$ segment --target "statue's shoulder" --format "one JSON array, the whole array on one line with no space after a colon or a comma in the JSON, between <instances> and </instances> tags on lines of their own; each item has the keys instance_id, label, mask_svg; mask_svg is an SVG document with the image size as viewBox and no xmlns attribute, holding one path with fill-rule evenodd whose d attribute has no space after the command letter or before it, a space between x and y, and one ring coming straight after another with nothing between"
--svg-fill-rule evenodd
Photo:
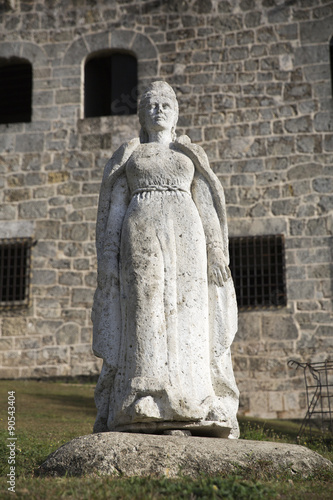
<instances>
[{"instance_id":1,"label":"statue's shoulder","mask_svg":"<svg viewBox=\"0 0 333 500\"><path fill-rule=\"evenodd\" d=\"M113 163L121 164L125 162L136 148L137 148L140 143L140 142L139 138L136 138L124 143L115 151L110 160Z\"/></svg>"},{"instance_id":2,"label":"statue's shoulder","mask_svg":"<svg viewBox=\"0 0 333 500\"><path fill-rule=\"evenodd\" d=\"M175 140L174 147L188 156L193 160L195 160L203 162L209 166L208 158L203 148L199 145L191 142L191 138L186 135L181 135Z\"/></svg>"},{"instance_id":3,"label":"statue's shoulder","mask_svg":"<svg viewBox=\"0 0 333 500\"><path fill-rule=\"evenodd\" d=\"M118 170L123 166L140 143L139 137L124 143L114 152L112 156L108 161L105 167L104 172L104 179L108 179L109 175Z\"/></svg>"}]
</instances>

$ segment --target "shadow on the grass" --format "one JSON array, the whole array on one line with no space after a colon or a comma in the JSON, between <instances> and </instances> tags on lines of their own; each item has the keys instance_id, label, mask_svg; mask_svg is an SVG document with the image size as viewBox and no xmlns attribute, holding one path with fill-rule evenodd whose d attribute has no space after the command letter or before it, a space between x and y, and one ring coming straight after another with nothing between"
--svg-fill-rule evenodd
<instances>
[{"instance_id":1,"label":"shadow on the grass","mask_svg":"<svg viewBox=\"0 0 333 500\"><path fill-rule=\"evenodd\" d=\"M30 393L37 399L43 400L46 405L47 401L51 401L56 404L68 411L84 410L87 413L94 415L96 414L96 408L93 397L83 396L84 395L60 394L42 394Z\"/></svg>"}]
</instances>

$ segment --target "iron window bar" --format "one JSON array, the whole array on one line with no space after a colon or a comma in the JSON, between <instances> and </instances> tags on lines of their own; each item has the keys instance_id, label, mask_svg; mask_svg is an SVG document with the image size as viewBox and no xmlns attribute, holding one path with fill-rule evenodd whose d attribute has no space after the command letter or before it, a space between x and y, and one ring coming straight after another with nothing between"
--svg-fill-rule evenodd
<instances>
[{"instance_id":1,"label":"iron window bar","mask_svg":"<svg viewBox=\"0 0 333 500\"><path fill-rule=\"evenodd\" d=\"M310 440L313 438L313 430L319 428L322 433L327 432L333 434L333 361L326 360L322 362L308 363L301 363L295 360L289 360L288 365L296 369L303 368L304 379L306 390L307 411L299 430L298 437L300 439L308 428Z\"/></svg>"},{"instance_id":2,"label":"iron window bar","mask_svg":"<svg viewBox=\"0 0 333 500\"><path fill-rule=\"evenodd\" d=\"M229 239L230 257L230 267L235 286L238 305L240 309L253 309L264 308L283 307L287 305L285 269L284 235L277 235L252 236L240 237L232 237Z\"/></svg>"}]
</instances>

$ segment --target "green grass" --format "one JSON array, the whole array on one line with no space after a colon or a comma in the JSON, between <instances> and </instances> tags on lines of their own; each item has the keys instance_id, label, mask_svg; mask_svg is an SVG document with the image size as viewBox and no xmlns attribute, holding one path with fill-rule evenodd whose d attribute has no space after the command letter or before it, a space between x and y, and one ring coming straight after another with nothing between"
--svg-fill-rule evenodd
<instances>
[{"instance_id":1,"label":"green grass","mask_svg":"<svg viewBox=\"0 0 333 500\"><path fill-rule=\"evenodd\" d=\"M305 479L282 472L272 477L266 464L259 463L251 469L231 475L221 475L217 477L201 476L196 479L181 476L177 479L163 478L88 477L82 478L44 478L34 477L34 471L46 458L52 452L75 437L91 433L96 412L93 397L94 385L90 384L26 381L0 381L0 417L1 421L0 460L0 499L24 498L28 500L57 499L97 500L106 498L131 500L188 499L224 499L249 500L278 498L283 499L324 500L333 498L333 475L324 471L316 473L314 477ZM296 422L276 420L265 421L260 419L240 418L241 438L248 439L295 443L300 423ZM7 440L7 390L16 391L16 435L17 439L16 458L16 495L7 491L6 475L9 470ZM301 442L333 461L332 444L318 437L314 443L308 443L305 439Z\"/></svg>"}]
</instances>

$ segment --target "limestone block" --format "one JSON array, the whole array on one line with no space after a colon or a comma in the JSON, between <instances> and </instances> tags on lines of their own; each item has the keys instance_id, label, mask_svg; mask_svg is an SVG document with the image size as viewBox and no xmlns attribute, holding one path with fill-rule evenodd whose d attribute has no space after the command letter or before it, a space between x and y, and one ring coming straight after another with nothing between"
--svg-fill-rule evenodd
<instances>
[{"instance_id":1,"label":"limestone block","mask_svg":"<svg viewBox=\"0 0 333 500\"><path fill-rule=\"evenodd\" d=\"M64 240L84 241L87 240L88 236L88 226L85 222L80 224L64 224L62 227L62 236Z\"/></svg>"},{"instance_id":2,"label":"limestone block","mask_svg":"<svg viewBox=\"0 0 333 500\"><path fill-rule=\"evenodd\" d=\"M70 354L72 366L73 365L91 363L96 363L96 359L93 354L92 352L91 345L89 344L82 344L80 345L72 345L70 348Z\"/></svg>"},{"instance_id":3,"label":"limestone block","mask_svg":"<svg viewBox=\"0 0 333 500\"><path fill-rule=\"evenodd\" d=\"M56 347L53 346L49 347L44 347L39 350L37 354L37 365L49 365L68 364L69 360L69 347L65 346L58 346Z\"/></svg>"},{"instance_id":4,"label":"limestone block","mask_svg":"<svg viewBox=\"0 0 333 500\"><path fill-rule=\"evenodd\" d=\"M63 272L59 273L59 283L65 285L69 285L73 286L82 285L82 278L81 273L73 272L69 271L67 272Z\"/></svg>"},{"instance_id":5,"label":"limestone block","mask_svg":"<svg viewBox=\"0 0 333 500\"><path fill-rule=\"evenodd\" d=\"M25 176L25 185L30 186L36 186L45 185L46 181L46 174L41 172L28 172Z\"/></svg>"},{"instance_id":6,"label":"limestone block","mask_svg":"<svg viewBox=\"0 0 333 500\"><path fill-rule=\"evenodd\" d=\"M80 309L78 308L72 309L68 307L67 306L66 310L62 309L61 314L61 318L66 321L73 321L81 325L85 325L87 320L87 312L85 307Z\"/></svg>"},{"instance_id":7,"label":"limestone block","mask_svg":"<svg viewBox=\"0 0 333 500\"><path fill-rule=\"evenodd\" d=\"M42 198L48 199L54 196L55 194L55 187L53 186L46 186L48 187L42 186L44 187L40 187L32 189L33 198L36 199L44 199Z\"/></svg>"},{"instance_id":8,"label":"limestone block","mask_svg":"<svg viewBox=\"0 0 333 500\"><path fill-rule=\"evenodd\" d=\"M16 216L17 212L15 207L7 204L0 204L0 220L12 220L16 219Z\"/></svg>"},{"instance_id":9,"label":"limestone block","mask_svg":"<svg viewBox=\"0 0 333 500\"><path fill-rule=\"evenodd\" d=\"M267 148L268 154L273 156L276 155L288 155L293 153L295 148L294 143L295 142L293 137L284 136L283 138L277 137L271 137L267 139Z\"/></svg>"},{"instance_id":10,"label":"limestone block","mask_svg":"<svg viewBox=\"0 0 333 500\"><path fill-rule=\"evenodd\" d=\"M4 367L23 366L36 366L36 350L16 350L10 351L3 351L3 359L2 363Z\"/></svg>"},{"instance_id":11,"label":"limestone block","mask_svg":"<svg viewBox=\"0 0 333 500\"><path fill-rule=\"evenodd\" d=\"M81 333L80 340L82 344L90 344L92 341L92 328L90 327L86 327L88 328L81 328Z\"/></svg>"},{"instance_id":12,"label":"limestone block","mask_svg":"<svg viewBox=\"0 0 333 500\"><path fill-rule=\"evenodd\" d=\"M13 337L17 336L28 335L27 321L26 318L3 318L2 320L1 331L1 335L4 337Z\"/></svg>"},{"instance_id":13,"label":"limestone block","mask_svg":"<svg viewBox=\"0 0 333 500\"><path fill-rule=\"evenodd\" d=\"M326 40L328 40L331 34L331 28L333 20L333 16L328 16L324 19L319 20L315 20L308 22L300 23L300 35L302 44L306 45L320 43L325 43Z\"/></svg>"},{"instance_id":14,"label":"limestone block","mask_svg":"<svg viewBox=\"0 0 333 500\"><path fill-rule=\"evenodd\" d=\"M111 138L110 134L98 134L94 135L90 135L82 136L82 149L83 151L87 151L109 149L111 148Z\"/></svg>"},{"instance_id":15,"label":"limestone block","mask_svg":"<svg viewBox=\"0 0 333 500\"><path fill-rule=\"evenodd\" d=\"M331 193L333 189L333 177L319 177L315 179L314 179L312 183L312 185L315 191L322 193Z\"/></svg>"},{"instance_id":16,"label":"limestone block","mask_svg":"<svg viewBox=\"0 0 333 500\"><path fill-rule=\"evenodd\" d=\"M290 198L288 199L282 199L277 201L273 201L271 207L272 213L277 216L282 215L287 215L291 216L295 215L296 209L298 205L298 200Z\"/></svg>"},{"instance_id":17,"label":"limestone block","mask_svg":"<svg viewBox=\"0 0 333 500\"><path fill-rule=\"evenodd\" d=\"M144 34L137 33L132 43L132 50L134 50L136 54L141 55L139 54L144 54L144 59L152 59L156 58L156 49L147 36L143 35ZM115 37L119 35L114 33L113 32L111 40L113 45L115 42ZM119 38L117 42L119 43Z\"/></svg>"},{"instance_id":18,"label":"limestone block","mask_svg":"<svg viewBox=\"0 0 333 500\"><path fill-rule=\"evenodd\" d=\"M75 259L74 262L74 269L77 270L89 270L90 268L90 263L89 259L85 258L86 259Z\"/></svg>"},{"instance_id":19,"label":"limestone block","mask_svg":"<svg viewBox=\"0 0 333 500\"><path fill-rule=\"evenodd\" d=\"M33 219L44 218L46 213L47 213L47 202L45 201L28 201L26 202L21 202L19 205L19 216L24 219Z\"/></svg>"},{"instance_id":20,"label":"limestone block","mask_svg":"<svg viewBox=\"0 0 333 500\"><path fill-rule=\"evenodd\" d=\"M78 89L61 89L56 91L55 98L55 103L58 104L76 104L80 103L80 90Z\"/></svg>"},{"instance_id":21,"label":"limestone block","mask_svg":"<svg viewBox=\"0 0 333 500\"><path fill-rule=\"evenodd\" d=\"M22 134L17 136L15 148L15 152L24 152L39 151L43 150L44 139L44 135L39 133L33 134Z\"/></svg>"},{"instance_id":22,"label":"limestone block","mask_svg":"<svg viewBox=\"0 0 333 500\"><path fill-rule=\"evenodd\" d=\"M288 392L284 394L283 395L283 406L286 411L293 411L298 409L299 405L299 400L298 402L299 394L300 393L293 391L295 392Z\"/></svg>"},{"instance_id":23,"label":"limestone block","mask_svg":"<svg viewBox=\"0 0 333 500\"><path fill-rule=\"evenodd\" d=\"M79 342L80 333L80 329L79 326L75 323L66 323L57 330L55 336L57 345L69 344L67 345L76 344Z\"/></svg>"},{"instance_id":24,"label":"limestone block","mask_svg":"<svg viewBox=\"0 0 333 500\"><path fill-rule=\"evenodd\" d=\"M31 366L33 367L21 367L20 370L20 378L33 379L37 377L39 378L41 377L56 376L56 368L54 367L50 367L47 369L43 369L39 371L35 366Z\"/></svg>"},{"instance_id":25,"label":"limestone block","mask_svg":"<svg viewBox=\"0 0 333 500\"><path fill-rule=\"evenodd\" d=\"M327 220L324 216L319 219L309 219L306 224L305 235L318 236L325 235L327 232Z\"/></svg>"},{"instance_id":26,"label":"limestone block","mask_svg":"<svg viewBox=\"0 0 333 500\"><path fill-rule=\"evenodd\" d=\"M55 271L47 270L34 270L32 278L32 284L39 285L47 285L54 284L56 281L56 273Z\"/></svg>"},{"instance_id":27,"label":"limestone block","mask_svg":"<svg viewBox=\"0 0 333 500\"><path fill-rule=\"evenodd\" d=\"M330 113L326 112L319 112L315 114L314 121L314 129L318 132L330 132L333 130L333 126L332 117Z\"/></svg>"},{"instance_id":28,"label":"limestone block","mask_svg":"<svg viewBox=\"0 0 333 500\"><path fill-rule=\"evenodd\" d=\"M316 333L316 335L319 337L323 336L326 337L333 337L333 326L329 325L321 325L317 328Z\"/></svg>"},{"instance_id":29,"label":"limestone block","mask_svg":"<svg viewBox=\"0 0 333 500\"><path fill-rule=\"evenodd\" d=\"M288 315L285 316L279 315L279 317L267 316L266 315L262 317L262 334L263 338L269 338L272 340L277 340L286 339L284 340L297 339L298 337L298 330L296 325L292 317Z\"/></svg>"},{"instance_id":30,"label":"limestone block","mask_svg":"<svg viewBox=\"0 0 333 500\"><path fill-rule=\"evenodd\" d=\"M287 132L294 133L307 132L311 132L312 130L312 120L307 116L303 117L290 119L285 121L285 128Z\"/></svg>"},{"instance_id":31,"label":"limestone block","mask_svg":"<svg viewBox=\"0 0 333 500\"><path fill-rule=\"evenodd\" d=\"M108 31L105 32L97 33L90 34L92 35L87 35L85 36L85 40L89 48L89 52L91 53L92 52L99 51L101 47L105 47L105 48L110 46L110 39L111 33Z\"/></svg>"},{"instance_id":32,"label":"limestone block","mask_svg":"<svg viewBox=\"0 0 333 500\"><path fill-rule=\"evenodd\" d=\"M38 349L41 345L41 338L39 337L32 337L26 338L28 337L25 337L21 338L15 338L15 349L22 350L20 349L29 350L34 350Z\"/></svg>"},{"instance_id":33,"label":"limestone block","mask_svg":"<svg viewBox=\"0 0 333 500\"><path fill-rule=\"evenodd\" d=\"M65 182L68 181L69 177L69 172L64 171L60 171L58 172L49 172L48 175L48 182L52 184L55 183Z\"/></svg>"},{"instance_id":34,"label":"limestone block","mask_svg":"<svg viewBox=\"0 0 333 500\"><path fill-rule=\"evenodd\" d=\"M276 217L272 219L268 218L257 218L252 220L246 219L235 219L230 227L230 235L235 236L242 236L245 234L254 236L260 234L278 234L285 233L287 229L287 219L280 217Z\"/></svg>"},{"instance_id":35,"label":"limestone block","mask_svg":"<svg viewBox=\"0 0 333 500\"><path fill-rule=\"evenodd\" d=\"M20 369L18 368L12 368L4 367L0 367L0 375L1 379L16 379L20 377Z\"/></svg>"},{"instance_id":36,"label":"limestone block","mask_svg":"<svg viewBox=\"0 0 333 500\"><path fill-rule=\"evenodd\" d=\"M13 339L9 338L0 338L0 350L3 351L8 350L12 350L14 346Z\"/></svg>"},{"instance_id":37,"label":"limestone block","mask_svg":"<svg viewBox=\"0 0 333 500\"><path fill-rule=\"evenodd\" d=\"M63 184L60 184L57 188L57 195L72 196L80 193L80 185L78 182L70 181Z\"/></svg>"},{"instance_id":38,"label":"limestone block","mask_svg":"<svg viewBox=\"0 0 333 500\"><path fill-rule=\"evenodd\" d=\"M12 174L14 175L9 175L7 178L7 183L8 187L20 187L24 186L25 182L25 176L22 174Z\"/></svg>"},{"instance_id":39,"label":"limestone block","mask_svg":"<svg viewBox=\"0 0 333 500\"><path fill-rule=\"evenodd\" d=\"M36 258L41 257L47 257L47 258L51 257L55 257L57 253L56 248L53 241L46 241L40 240L42 241L38 241L37 246L36 244L34 255ZM36 265L36 268L38 268L38 265Z\"/></svg>"},{"instance_id":40,"label":"limestone block","mask_svg":"<svg viewBox=\"0 0 333 500\"><path fill-rule=\"evenodd\" d=\"M284 100L286 101L290 100L293 101L297 100L301 98L311 98L311 85L307 83L298 83L294 82L296 83L288 83L285 85Z\"/></svg>"},{"instance_id":41,"label":"limestone block","mask_svg":"<svg viewBox=\"0 0 333 500\"><path fill-rule=\"evenodd\" d=\"M271 411L279 411L279 412L284 410L283 398L283 394L278 392L272 392L272 391L268 393L268 410Z\"/></svg>"},{"instance_id":42,"label":"limestone block","mask_svg":"<svg viewBox=\"0 0 333 500\"><path fill-rule=\"evenodd\" d=\"M4 200L9 203L22 201L31 199L32 198L30 190L25 188L26 189L19 189L5 190L4 193Z\"/></svg>"},{"instance_id":43,"label":"limestone block","mask_svg":"<svg viewBox=\"0 0 333 500\"><path fill-rule=\"evenodd\" d=\"M94 291L89 288L74 288L72 292L72 304L75 306L81 305L82 306L91 306L93 299L93 292Z\"/></svg>"},{"instance_id":44,"label":"limestone block","mask_svg":"<svg viewBox=\"0 0 333 500\"><path fill-rule=\"evenodd\" d=\"M97 204L97 197L95 196L79 196L73 198L72 203L73 207L75 210L85 208L91 207L95 207Z\"/></svg>"}]
</instances>

